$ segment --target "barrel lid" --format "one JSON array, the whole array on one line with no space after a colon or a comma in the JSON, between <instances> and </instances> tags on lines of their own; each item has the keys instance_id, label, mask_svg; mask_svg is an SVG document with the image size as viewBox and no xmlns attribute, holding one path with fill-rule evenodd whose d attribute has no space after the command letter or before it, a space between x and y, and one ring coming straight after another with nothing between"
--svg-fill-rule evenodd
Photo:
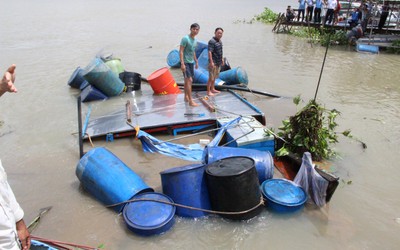
<instances>
[{"instance_id":1,"label":"barrel lid","mask_svg":"<svg viewBox=\"0 0 400 250\"><path fill-rule=\"evenodd\" d=\"M246 172L255 166L255 163L253 159L248 157L235 156L233 157L229 157L221 159L212 163L208 165L206 169L206 173L213 176L221 176L219 177L232 176L239 175L245 172Z\"/></svg>"},{"instance_id":2,"label":"barrel lid","mask_svg":"<svg viewBox=\"0 0 400 250\"><path fill-rule=\"evenodd\" d=\"M180 172L188 171L199 168L205 166L202 164L192 164L190 165L182 166L168 169L161 172L160 171L160 175L172 174Z\"/></svg>"},{"instance_id":3,"label":"barrel lid","mask_svg":"<svg viewBox=\"0 0 400 250\"><path fill-rule=\"evenodd\" d=\"M296 206L304 204L307 200L307 196L304 190L299 186L293 182L288 180L282 179L270 179L263 182L261 186L262 192L265 197L270 200L276 203L287 206Z\"/></svg>"},{"instance_id":4,"label":"barrel lid","mask_svg":"<svg viewBox=\"0 0 400 250\"><path fill-rule=\"evenodd\" d=\"M137 230L151 230L155 229L160 228L165 225L173 219L176 210L175 206L154 201L137 201L128 203L124 208L123 212L123 216L125 221L128 226ZM139 194L134 196L133 199L149 199L162 201L169 202L173 203L172 199L165 195L160 193L151 192Z\"/></svg>"}]
</instances>

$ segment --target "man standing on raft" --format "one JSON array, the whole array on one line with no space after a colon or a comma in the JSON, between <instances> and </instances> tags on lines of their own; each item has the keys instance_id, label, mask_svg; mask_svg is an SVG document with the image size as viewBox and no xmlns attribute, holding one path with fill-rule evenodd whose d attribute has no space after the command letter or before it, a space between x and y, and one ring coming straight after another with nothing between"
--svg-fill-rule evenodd
<instances>
[{"instance_id":1,"label":"man standing on raft","mask_svg":"<svg viewBox=\"0 0 400 250\"><path fill-rule=\"evenodd\" d=\"M192 85L194 74L194 67L198 68L198 61L195 53L195 49L197 42L195 37L199 32L200 26L196 22L190 26L190 34L185 36L181 39L179 55L180 55L181 69L183 73L184 79L184 92L185 96L184 98L185 102L188 102L190 106L198 106L198 104L193 101L192 96Z\"/></svg>"},{"instance_id":2,"label":"man standing on raft","mask_svg":"<svg viewBox=\"0 0 400 250\"><path fill-rule=\"evenodd\" d=\"M220 71L222 66L224 65L223 54L223 47L221 39L223 34L223 28L219 27L215 29L214 37L208 42L208 47L209 67L208 65L209 71L209 78L207 84L207 95L210 96L220 93L220 92L215 89L215 81L219 76Z\"/></svg>"}]
</instances>

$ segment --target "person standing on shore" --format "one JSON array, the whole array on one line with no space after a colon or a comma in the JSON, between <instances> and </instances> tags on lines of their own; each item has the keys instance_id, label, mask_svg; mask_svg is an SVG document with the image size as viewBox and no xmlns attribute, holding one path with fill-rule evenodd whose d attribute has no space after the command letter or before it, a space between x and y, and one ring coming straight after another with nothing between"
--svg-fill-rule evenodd
<instances>
[{"instance_id":1,"label":"person standing on shore","mask_svg":"<svg viewBox=\"0 0 400 250\"><path fill-rule=\"evenodd\" d=\"M26 250L30 249L31 244L29 231L28 230L23 219L24 213L17 201L13 192L7 181L7 176L0 159L0 232L0 249L5 250L17 250L21 249ZM15 76L15 70L16 66L14 64L8 68L0 82L0 97L7 92L16 93L18 89L14 86Z\"/></svg>"},{"instance_id":2,"label":"person standing on shore","mask_svg":"<svg viewBox=\"0 0 400 250\"><path fill-rule=\"evenodd\" d=\"M336 8L334 10L334 25L336 25L339 21L339 16L341 8L341 4L340 4L339 0L336 0Z\"/></svg>"},{"instance_id":3,"label":"person standing on shore","mask_svg":"<svg viewBox=\"0 0 400 250\"><path fill-rule=\"evenodd\" d=\"M381 30L385 24L387 18L389 14L389 5L387 1L386 0L383 6L382 5L382 10L379 23L378 25L378 29Z\"/></svg>"},{"instance_id":4,"label":"person standing on shore","mask_svg":"<svg viewBox=\"0 0 400 250\"><path fill-rule=\"evenodd\" d=\"M220 91L216 90L215 87L215 79L219 77L219 75L221 68L224 64L223 55L223 45L221 39L223 35L224 30L220 27L219 27L215 29L214 37L209 40L208 44L208 48L209 66L208 65L209 73L209 78L207 84L207 95L210 96L220 93Z\"/></svg>"},{"instance_id":5,"label":"person standing on shore","mask_svg":"<svg viewBox=\"0 0 400 250\"><path fill-rule=\"evenodd\" d=\"M307 4L306 19L307 22L311 22L312 21L312 17L314 8L314 4L313 0L307 0Z\"/></svg>"},{"instance_id":6,"label":"person standing on shore","mask_svg":"<svg viewBox=\"0 0 400 250\"><path fill-rule=\"evenodd\" d=\"M305 0L298 0L299 4L298 13L297 19L298 23L300 19L300 14L302 15L302 19L301 22L305 21L304 20L305 8L305 4L306 6Z\"/></svg>"},{"instance_id":7,"label":"person standing on shore","mask_svg":"<svg viewBox=\"0 0 400 250\"><path fill-rule=\"evenodd\" d=\"M179 52L181 65L181 69L183 73L184 79L184 98L185 102L188 102L190 106L198 106L198 104L193 101L192 94L192 86L194 74L194 68L198 69L198 61L195 53L195 49L197 42L195 37L199 32L200 27L198 23L193 23L190 27L190 33L182 38L180 44L180 48Z\"/></svg>"},{"instance_id":8,"label":"person standing on shore","mask_svg":"<svg viewBox=\"0 0 400 250\"><path fill-rule=\"evenodd\" d=\"M326 25L327 20L331 25L332 23L332 22L337 3L337 0L328 0L326 6L327 4L327 8L328 8L325 16L324 25Z\"/></svg>"},{"instance_id":9,"label":"person standing on shore","mask_svg":"<svg viewBox=\"0 0 400 250\"><path fill-rule=\"evenodd\" d=\"M323 5L323 4L322 0L316 0L314 14L314 23L319 23L317 24L321 23L321 13Z\"/></svg>"}]
</instances>

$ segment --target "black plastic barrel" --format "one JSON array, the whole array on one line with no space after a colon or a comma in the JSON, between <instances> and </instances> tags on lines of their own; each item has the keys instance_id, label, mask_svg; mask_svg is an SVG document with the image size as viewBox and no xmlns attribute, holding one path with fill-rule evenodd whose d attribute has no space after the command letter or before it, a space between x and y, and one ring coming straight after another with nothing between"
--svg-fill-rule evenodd
<instances>
[{"instance_id":1,"label":"black plastic barrel","mask_svg":"<svg viewBox=\"0 0 400 250\"><path fill-rule=\"evenodd\" d=\"M133 72L123 71L125 72L120 73L119 76L122 81L125 85L127 87L126 92L130 92L136 90L140 90L141 88L141 75L137 73Z\"/></svg>"},{"instance_id":2,"label":"black plastic barrel","mask_svg":"<svg viewBox=\"0 0 400 250\"><path fill-rule=\"evenodd\" d=\"M211 206L213 211L234 212L240 212L249 210L256 207L257 208L242 214L220 214L222 217L233 220L247 220L259 214L262 210L262 206L258 206L261 199L261 192L259 186L258 175L255 166L254 160L248 157L228 157L214 162L206 166L206 176L207 184Z\"/></svg>"}]
</instances>

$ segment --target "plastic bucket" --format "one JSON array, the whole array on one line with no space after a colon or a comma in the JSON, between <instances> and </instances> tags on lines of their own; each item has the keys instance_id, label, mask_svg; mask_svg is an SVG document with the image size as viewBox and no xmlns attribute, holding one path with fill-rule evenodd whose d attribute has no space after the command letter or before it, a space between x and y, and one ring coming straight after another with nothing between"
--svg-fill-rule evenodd
<instances>
[{"instance_id":1,"label":"plastic bucket","mask_svg":"<svg viewBox=\"0 0 400 250\"><path fill-rule=\"evenodd\" d=\"M103 60L108 67L118 76L120 73L124 72L124 69L122 65L121 60L117 58L112 58L114 59L103 59Z\"/></svg>"},{"instance_id":2,"label":"plastic bucket","mask_svg":"<svg viewBox=\"0 0 400 250\"><path fill-rule=\"evenodd\" d=\"M168 204L157 202L158 201L173 203L173 200L167 196L163 194L152 192L148 193L144 193L136 195L133 199L149 199L145 201L139 201L131 202L126 205L123 210L123 216L128 229L137 234L144 236L149 236L165 232L171 228L174 223L175 206ZM156 200L154 201L147 201L149 200Z\"/></svg>"},{"instance_id":3,"label":"plastic bucket","mask_svg":"<svg viewBox=\"0 0 400 250\"><path fill-rule=\"evenodd\" d=\"M114 96L121 94L124 89L125 85L113 71L99 58L96 58L84 69L83 76L88 82L97 88L109 97Z\"/></svg>"},{"instance_id":4,"label":"plastic bucket","mask_svg":"<svg viewBox=\"0 0 400 250\"><path fill-rule=\"evenodd\" d=\"M86 82L86 81L82 75L83 71L84 70L79 67L77 67L74 71L70 77L68 81L68 84L70 87L77 88L79 89L84 82Z\"/></svg>"},{"instance_id":5,"label":"plastic bucket","mask_svg":"<svg viewBox=\"0 0 400 250\"><path fill-rule=\"evenodd\" d=\"M160 172L162 185L163 193L174 199L175 203L209 210L211 209L209 198L204 171L204 165L200 164L194 164L170 169ZM201 211L178 207L175 210L177 215L185 217L199 217L207 215L208 213Z\"/></svg>"},{"instance_id":6,"label":"plastic bucket","mask_svg":"<svg viewBox=\"0 0 400 250\"><path fill-rule=\"evenodd\" d=\"M171 94L177 94L181 93L181 92L173 77L167 66L156 71L149 76L148 75L147 79L152 88L154 92L154 94L162 95Z\"/></svg>"},{"instance_id":7,"label":"plastic bucket","mask_svg":"<svg viewBox=\"0 0 400 250\"><path fill-rule=\"evenodd\" d=\"M202 53L204 49L208 49L208 42L201 41L197 41L195 49L195 53L197 58L199 58L201 53Z\"/></svg>"},{"instance_id":8,"label":"plastic bucket","mask_svg":"<svg viewBox=\"0 0 400 250\"><path fill-rule=\"evenodd\" d=\"M227 59L227 58L224 57L224 65L221 66L221 68L220 72L226 71L231 69L231 67Z\"/></svg>"},{"instance_id":9,"label":"plastic bucket","mask_svg":"<svg viewBox=\"0 0 400 250\"><path fill-rule=\"evenodd\" d=\"M85 88L84 88L80 94L82 102L86 102L98 100L102 100L107 99L107 96L99 90L93 86L89 85Z\"/></svg>"},{"instance_id":10,"label":"plastic bucket","mask_svg":"<svg viewBox=\"0 0 400 250\"><path fill-rule=\"evenodd\" d=\"M256 170L258 174L258 179L260 184L266 180L273 177L274 166L273 159L269 151L262 151L253 149L249 149L229 147L206 147L203 152L203 161L205 164L209 164L221 159L228 157L235 156L248 157L254 160Z\"/></svg>"},{"instance_id":11,"label":"plastic bucket","mask_svg":"<svg viewBox=\"0 0 400 250\"><path fill-rule=\"evenodd\" d=\"M206 173L207 185L209 192L210 202L213 210L228 212L240 212L252 209L253 210L240 214L221 214L222 217L234 220L244 220L249 219L259 214L262 210L262 206L259 206L261 198L261 192L259 187L259 183L256 170L254 164L254 160L248 157L229 157L217 161L207 165L205 173Z\"/></svg>"},{"instance_id":12,"label":"plastic bucket","mask_svg":"<svg viewBox=\"0 0 400 250\"><path fill-rule=\"evenodd\" d=\"M84 155L80 160L76 168L76 175L80 181L83 188L105 205L110 205L126 201L130 199L135 195L142 192L148 192L153 191L140 177L111 152L103 147L99 147L91 150ZM122 211L124 204L112 207L115 211L120 212Z\"/></svg>"},{"instance_id":13,"label":"plastic bucket","mask_svg":"<svg viewBox=\"0 0 400 250\"><path fill-rule=\"evenodd\" d=\"M137 73L125 71L119 74L120 79L124 82L125 86L127 87L126 92L130 92L136 90L140 90L141 88L141 75Z\"/></svg>"},{"instance_id":14,"label":"plastic bucket","mask_svg":"<svg viewBox=\"0 0 400 250\"><path fill-rule=\"evenodd\" d=\"M232 69L221 72L219 76L221 80L225 81L227 85L242 84L248 85L248 77L246 71L241 68L242 67L237 67Z\"/></svg>"},{"instance_id":15,"label":"plastic bucket","mask_svg":"<svg viewBox=\"0 0 400 250\"><path fill-rule=\"evenodd\" d=\"M179 68L181 66L180 59L179 51L177 49L173 49L175 50L170 51L167 57L167 64L171 67L175 68Z\"/></svg>"}]
</instances>

